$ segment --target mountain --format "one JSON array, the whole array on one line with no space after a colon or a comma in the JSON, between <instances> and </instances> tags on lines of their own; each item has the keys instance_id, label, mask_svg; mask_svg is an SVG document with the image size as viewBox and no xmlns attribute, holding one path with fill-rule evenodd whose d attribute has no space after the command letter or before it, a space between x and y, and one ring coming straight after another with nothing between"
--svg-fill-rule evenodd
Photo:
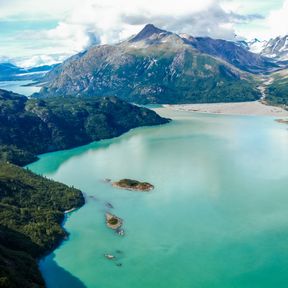
<instances>
[{"instance_id":1,"label":"mountain","mask_svg":"<svg viewBox=\"0 0 288 288\"><path fill-rule=\"evenodd\" d=\"M172 33L158 28L156 27L152 24L147 24L144 28L144 29L139 32L136 36L129 40L130 43L138 42L142 41L146 41L148 39L158 38L160 35L160 37L164 37L170 35L172 35Z\"/></svg>"},{"instance_id":2,"label":"mountain","mask_svg":"<svg viewBox=\"0 0 288 288\"><path fill-rule=\"evenodd\" d=\"M219 58L244 71L256 74L261 73L265 73L273 71L279 67L276 64L270 60L260 55L247 51L247 48L243 47L243 45L238 45L235 42L218 39L214 39L207 37L193 37L185 35L186 41L199 51Z\"/></svg>"},{"instance_id":3,"label":"mountain","mask_svg":"<svg viewBox=\"0 0 288 288\"><path fill-rule=\"evenodd\" d=\"M257 54L261 54L261 53L266 45L267 45L267 41L265 40L262 41L256 38L253 39L248 42L247 41L247 46L246 48L252 52Z\"/></svg>"},{"instance_id":4,"label":"mountain","mask_svg":"<svg viewBox=\"0 0 288 288\"><path fill-rule=\"evenodd\" d=\"M81 191L36 175L27 170L8 163L1 163L0 166L0 287L13 288L19 287L24 288L39 287L44 288L45 284L38 268L38 258L49 252L65 238L67 234L61 226L64 216L64 211L74 208L81 207L84 203L84 199Z\"/></svg>"},{"instance_id":5,"label":"mountain","mask_svg":"<svg viewBox=\"0 0 288 288\"><path fill-rule=\"evenodd\" d=\"M256 38L250 41L246 42L244 41L238 42L238 44L242 44L250 51L264 57L272 59L276 61L280 61L280 65L282 61L288 61L288 35L287 35L283 37L279 36L275 38L273 38L268 41L264 40L265 41L262 41Z\"/></svg>"},{"instance_id":6,"label":"mountain","mask_svg":"<svg viewBox=\"0 0 288 288\"><path fill-rule=\"evenodd\" d=\"M37 67L27 68L22 68L10 63L0 63L0 81L5 81L26 80L37 80L44 76L45 74L57 66L59 64L51 65L45 65Z\"/></svg>"},{"instance_id":7,"label":"mountain","mask_svg":"<svg viewBox=\"0 0 288 288\"><path fill-rule=\"evenodd\" d=\"M236 68L250 65L250 70L259 71L266 65L269 69L271 65L265 59L241 48L231 42L202 38L189 38L157 28L149 23L140 33L124 42L114 45L107 45L95 46L80 54L74 56L48 73L44 79L45 83L43 88L37 96L41 97L54 96L101 96L114 95L128 101L141 104L156 103L185 103L249 101L260 98L259 92L255 87L253 78L251 74Z\"/></svg>"},{"instance_id":8,"label":"mountain","mask_svg":"<svg viewBox=\"0 0 288 288\"><path fill-rule=\"evenodd\" d=\"M281 37L280 36L273 39L270 39L263 48L261 52L261 54L266 56L272 58L276 59L280 61L288 61L288 35Z\"/></svg>"},{"instance_id":9,"label":"mountain","mask_svg":"<svg viewBox=\"0 0 288 288\"><path fill-rule=\"evenodd\" d=\"M154 111L132 105L114 97L89 98L85 99L70 98L29 99L23 96L0 89L0 152L2 151L0 159L11 162L15 159L13 163L23 165L35 160L35 154L70 148L86 144L90 142L102 139L116 137L133 128L144 126L163 124L168 122L168 120L160 117Z\"/></svg>"},{"instance_id":10,"label":"mountain","mask_svg":"<svg viewBox=\"0 0 288 288\"><path fill-rule=\"evenodd\" d=\"M9 63L0 63L0 81L5 81L10 79L14 77L19 74L24 72L24 69L22 69L18 67L13 64Z\"/></svg>"}]
</instances>

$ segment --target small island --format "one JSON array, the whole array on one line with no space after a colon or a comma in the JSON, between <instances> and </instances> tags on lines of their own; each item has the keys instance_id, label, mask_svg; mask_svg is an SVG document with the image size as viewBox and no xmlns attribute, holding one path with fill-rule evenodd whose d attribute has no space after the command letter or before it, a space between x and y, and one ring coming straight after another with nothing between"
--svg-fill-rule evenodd
<instances>
[{"instance_id":1,"label":"small island","mask_svg":"<svg viewBox=\"0 0 288 288\"><path fill-rule=\"evenodd\" d=\"M153 185L147 182L141 182L136 180L126 179L122 179L122 180L114 182L112 182L112 186L123 189L130 190L148 192L155 188L154 187Z\"/></svg>"},{"instance_id":2,"label":"small island","mask_svg":"<svg viewBox=\"0 0 288 288\"><path fill-rule=\"evenodd\" d=\"M277 119L276 122L284 124L288 124L288 119Z\"/></svg>"},{"instance_id":3,"label":"small island","mask_svg":"<svg viewBox=\"0 0 288 288\"><path fill-rule=\"evenodd\" d=\"M123 220L116 216L107 212L106 215L106 223L107 227L112 229L115 230L119 229L122 225L123 224Z\"/></svg>"}]
</instances>

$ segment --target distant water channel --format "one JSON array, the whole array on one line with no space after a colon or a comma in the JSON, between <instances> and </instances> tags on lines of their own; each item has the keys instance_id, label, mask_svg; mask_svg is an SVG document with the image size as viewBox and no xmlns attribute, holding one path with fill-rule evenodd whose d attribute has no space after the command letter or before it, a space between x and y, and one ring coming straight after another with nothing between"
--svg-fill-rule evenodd
<instances>
[{"instance_id":1,"label":"distant water channel","mask_svg":"<svg viewBox=\"0 0 288 288\"><path fill-rule=\"evenodd\" d=\"M69 239L39 263L48 288L69 287L110 288L257 288L288 287L288 127L276 122L270 117L258 117L211 115L174 111L162 108L156 109L162 115L175 119L168 125L136 129L118 138L98 142L75 149L42 155L39 161L28 167L35 172L79 188L85 193L87 202L84 207L68 216L64 227L70 234ZM105 177L115 180L127 178L147 181L155 185L155 191L144 193L119 190L104 182ZM115 206L110 211L124 220L125 237L119 236L105 226L105 211L109 210L107 202ZM105 253L114 254L118 259L110 261L104 257Z\"/></svg>"},{"instance_id":2,"label":"distant water channel","mask_svg":"<svg viewBox=\"0 0 288 288\"><path fill-rule=\"evenodd\" d=\"M20 81L0 81L0 89L9 90L7 91L12 91L15 93L21 94L27 96L33 95L32 94L40 91L41 87L33 86L24 86L33 83L33 81L27 80L22 80Z\"/></svg>"}]
</instances>

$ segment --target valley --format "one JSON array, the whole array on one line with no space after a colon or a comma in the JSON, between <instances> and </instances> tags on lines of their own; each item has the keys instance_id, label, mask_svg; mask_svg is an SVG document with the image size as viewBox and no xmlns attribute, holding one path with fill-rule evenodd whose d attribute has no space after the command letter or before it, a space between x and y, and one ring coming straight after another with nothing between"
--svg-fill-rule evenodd
<instances>
[{"instance_id":1,"label":"valley","mask_svg":"<svg viewBox=\"0 0 288 288\"><path fill-rule=\"evenodd\" d=\"M157 288L182 287L209 288L213 287L266 288L286 286L287 250L287 188L288 58L287 35L263 41L257 39L236 41L171 32L147 23L136 35L102 45L100 38L90 39L82 49L61 63L22 68L12 62L0 62L0 284L0 288L113 287ZM56 52L55 59L63 59Z\"/></svg>"}]
</instances>

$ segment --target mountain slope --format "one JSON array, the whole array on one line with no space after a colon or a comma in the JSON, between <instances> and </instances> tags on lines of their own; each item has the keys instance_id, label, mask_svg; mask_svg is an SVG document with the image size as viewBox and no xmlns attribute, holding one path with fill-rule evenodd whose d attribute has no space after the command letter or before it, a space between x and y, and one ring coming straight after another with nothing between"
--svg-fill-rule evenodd
<instances>
[{"instance_id":1,"label":"mountain slope","mask_svg":"<svg viewBox=\"0 0 288 288\"><path fill-rule=\"evenodd\" d=\"M274 58L280 61L288 61L288 35L287 35L283 37L281 37L279 36L274 39L270 39L267 43L263 48L261 52L261 54L266 56L269 57Z\"/></svg>"},{"instance_id":2,"label":"mountain slope","mask_svg":"<svg viewBox=\"0 0 288 288\"><path fill-rule=\"evenodd\" d=\"M222 59L200 51L185 39L176 34L159 29L149 24L137 35L133 38L116 45L108 45L96 46L83 53L66 60L63 64L50 72L44 80L48 82L37 96L97 96L114 95L129 101L142 104L153 103L178 103L248 101L259 99L260 95L254 85L253 78L247 73L241 71Z\"/></svg>"},{"instance_id":3,"label":"mountain slope","mask_svg":"<svg viewBox=\"0 0 288 288\"><path fill-rule=\"evenodd\" d=\"M266 101L271 104L274 105L280 105L287 109L288 109L288 69L275 73L270 76L273 80L273 81L268 87L266 92L267 94Z\"/></svg>"},{"instance_id":4,"label":"mountain slope","mask_svg":"<svg viewBox=\"0 0 288 288\"><path fill-rule=\"evenodd\" d=\"M67 235L61 226L64 216L64 211L73 208L82 206L84 203L84 199L80 191L62 184L40 177L26 170L11 164L4 163L0 163L0 287L13 288L19 288L44 287L44 282L38 269L37 258L50 251Z\"/></svg>"},{"instance_id":5,"label":"mountain slope","mask_svg":"<svg viewBox=\"0 0 288 288\"><path fill-rule=\"evenodd\" d=\"M246 43L246 49L250 50L252 52L257 54L261 54L262 51L267 44L267 42L266 40L262 41L256 38L252 39L251 41L247 42Z\"/></svg>"},{"instance_id":6,"label":"mountain slope","mask_svg":"<svg viewBox=\"0 0 288 288\"><path fill-rule=\"evenodd\" d=\"M261 55L253 53L231 41L229 41L218 39L214 39L207 37L197 37L185 36L186 41L194 47L200 51L207 54L218 57L240 69L249 72L257 74L258 73L265 73L273 71L279 67L270 60L266 58Z\"/></svg>"},{"instance_id":7,"label":"mountain slope","mask_svg":"<svg viewBox=\"0 0 288 288\"><path fill-rule=\"evenodd\" d=\"M266 57L274 60L274 62L277 61L280 66L284 66L282 65L285 64L287 68L288 54L288 35L284 36L279 36L275 38L273 38L267 41L266 40L262 41L255 39L248 42L243 42L247 49L254 53L257 53L258 55Z\"/></svg>"}]
</instances>

